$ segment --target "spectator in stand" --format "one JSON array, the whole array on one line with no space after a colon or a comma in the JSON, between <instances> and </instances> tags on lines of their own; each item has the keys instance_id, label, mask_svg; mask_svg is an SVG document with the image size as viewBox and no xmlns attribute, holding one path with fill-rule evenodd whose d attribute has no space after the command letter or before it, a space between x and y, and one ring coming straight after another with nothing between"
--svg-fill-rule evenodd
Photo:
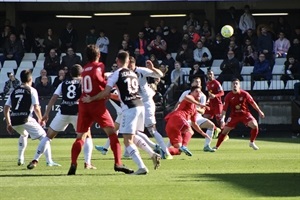
<instances>
[{"instance_id":1,"label":"spectator in stand","mask_svg":"<svg viewBox=\"0 0 300 200\"><path fill-rule=\"evenodd\" d=\"M135 50L134 43L130 38L130 35L128 33L124 33L123 36L123 40L119 43L120 45L119 44L119 49L123 48L122 47L122 42L125 41L127 42L127 50L128 48L130 53L131 52L133 56Z\"/></svg>"},{"instance_id":2,"label":"spectator in stand","mask_svg":"<svg viewBox=\"0 0 300 200\"><path fill-rule=\"evenodd\" d=\"M243 54L243 66L254 66L254 64L257 59L257 52L255 52L253 46L251 45L247 45L249 46L245 46Z\"/></svg>"},{"instance_id":3,"label":"spectator in stand","mask_svg":"<svg viewBox=\"0 0 300 200\"><path fill-rule=\"evenodd\" d=\"M251 41L252 45L254 45L255 49L257 46L257 36L254 30L250 29L249 29L244 33L243 38L243 40L246 41L247 39Z\"/></svg>"},{"instance_id":4,"label":"spectator in stand","mask_svg":"<svg viewBox=\"0 0 300 200\"><path fill-rule=\"evenodd\" d=\"M6 81L4 86L3 93L5 95L9 95L16 87L20 85L20 81L17 79L15 77L14 73L10 72L8 73L7 74L7 75L9 79L9 80Z\"/></svg>"},{"instance_id":5,"label":"spectator in stand","mask_svg":"<svg viewBox=\"0 0 300 200\"><path fill-rule=\"evenodd\" d=\"M273 52L274 49L272 37L268 30L266 26L261 26L260 33L262 34L258 36L257 50L259 53L259 54L263 53L264 54L266 59L270 62L270 63L272 67L274 63Z\"/></svg>"},{"instance_id":6,"label":"spectator in stand","mask_svg":"<svg viewBox=\"0 0 300 200\"><path fill-rule=\"evenodd\" d=\"M162 60L162 63L160 63L166 66L168 66L168 67L171 72L174 68L175 61L169 52L168 54L167 52L166 57L166 58Z\"/></svg>"},{"instance_id":7,"label":"spectator in stand","mask_svg":"<svg viewBox=\"0 0 300 200\"><path fill-rule=\"evenodd\" d=\"M169 35L170 31L170 28L166 25L165 20L161 19L159 25L159 27L161 27L163 37L165 38Z\"/></svg>"},{"instance_id":8,"label":"spectator in stand","mask_svg":"<svg viewBox=\"0 0 300 200\"><path fill-rule=\"evenodd\" d=\"M195 27L196 31L199 31L201 27L200 28L200 24L199 20L196 19L194 13L190 13L189 16L189 17L184 23L183 27L183 31L185 32L189 31L187 29L191 26Z\"/></svg>"},{"instance_id":9,"label":"spectator in stand","mask_svg":"<svg viewBox=\"0 0 300 200\"><path fill-rule=\"evenodd\" d=\"M221 84L225 81L230 81L234 78L239 78L237 79L242 80L242 78L240 72L240 65L238 59L236 58L235 57L234 51L230 50L227 53L227 58L223 60L223 61L220 66L221 71L222 71L220 75L219 75L217 79L220 83Z\"/></svg>"},{"instance_id":10,"label":"spectator in stand","mask_svg":"<svg viewBox=\"0 0 300 200\"><path fill-rule=\"evenodd\" d=\"M212 52L211 52L213 56L213 59L223 59L225 58L224 51L225 50L227 45L222 36L219 32L216 36L215 40L212 42L212 46L211 48Z\"/></svg>"},{"instance_id":11,"label":"spectator in stand","mask_svg":"<svg viewBox=\"0 0 300 200\"><path fill-rule=\"evenodd\" d=\"M17 63L19 65L24 55L24 51L21 42L18 40L17 39L15 34L11 34L9 37L9 39L5 42L4 49L4 54L5 60L15 60Z\"/></svg>"},{"instance_id":12,"label":"spectator in stand","mask_svg":"<svg viewBox=\"0 0 300 200\"><path fill-rule=\"evenodd\" d=\"M196 44L194 44L194 43L190 37L188 33L185 33L182 38L182 42L186 42L187 43L187 47L192 50L194 50L196 46Z\"/></svg>"},{"instance_id":13,"label":"spectator in stand","mask_svg":"<svg viewBox=\"0 0 300 200\"><path fill-rule=\"evenodd\" d=\"M155 55L156 56L158 60L163 60L165 58L166 54L167 45L166 41L162 39L162 35L158 34L157 34L155 39L151 41L147 48L150 53Z\"/></svg>"},{"instance_id":14,"label":"spectator in stand","mask_svg":"<svg viewBox=\"0 0 300 200\"><path fill-rule=\"evenodd\" d=\"M34 35L32 29L27 24L27 22L23 21L21 24L21 29L20 27L18 34L19 32L19 36L24 35L24 39L26 40L28 44L26 45L28 45L25 50L27 52L31 52L32 47L34 39Z\"/></svg>"},{"instance_id":15,"label":"spectator in stand","mask_svg":"<svg viewBox=\"0 0 300 200\"><path fill-rule=\"evenodd\" d=\"M166 65L160 64L159 69L162 71L163 75L160 79L160 81L157 86L157 90L162 94L164 94L171 83L170 71Z\"/></svg>"},{"instance_id":16,"label":"spectator in stand","mask_svg":"<svg viewBox=\"0 0 300 200\"><path fill-rule=\"evenodd\" d=\"M283 80L286 86L286 82L289 80L298 80L296 79L300 80L300 65L299 61L296 61L294 57L291 54L290 57L288 57L284 64L285 66L285 73L282 75L281 80Z\"/></svg>"},{"instance_id":17,"label":"spectator in stand","mask_svg":"<svg viewBox=\"0 0 300 200\"><path fill-rule=\"evenodd\" d=\"M184 40L181 44L181 46L177 52L176 59L178 61L182 63L183 67L192 67L193 63L194 63L193 50L189 48L188 47L188 43L185 41Z\"/></svg>"},{"instance_id":18,"label":"spectator in stand","mask_svg":"<svg viewBox=\"0 0 300 200\"><path fill-rule=\"evenodd\" d=\"M189 75L189 82L192 83L195 77L199 77L201 80L201 87L203 88L201 88L204 92L205 90L205 86L206 88L205 81L206 83L205 78L205 74L201 69L198 63L197 62L193 64L193 68L190 70Z\"/></svg>"},{"instance_id":19,"label":"spectator in stand","mask_svg":"<svg viewBox=\"0 0 300 200\"><path fill-rule=\"evenodd\" d=\"M262 53L260 53L259 56L258 60L255 62L253 71L252 76L253 80L256 81L266 80L270 81L272 78L272 71L270 63L266 58L266 56Z\"/></svg>"},{"instance_id":20,"label":"spectator in stand","mask_svg":"<svg viewBox=\"0 0 300 200\"><path fill-rule=\"evenodd\" d=\"M61 66L64 67L68 67L69 70L73 65L77 64L81 64L81 61L79 56L75 54L74 50L72 48L68 48L67 53L66 55L62 57L62 59Z\"/></svg>"},{"instance_id":21,"label":"spectator in stand","mask_svg":"<svg viewBox=\"0 0 300 200\"><path fill-rule=\"evenodd\" d=\"M287 55L288 50L290 47L290 41L286 38L285 37L285 33L281 31L280 33L279 31L279 38L275 41L274 46L274 52L276 57L281 58L285 58Z\"/></svg>"},{"instance_id":22,"label":"spectator in stand","mask_svg":"<svg viewBox=\"0 0 300 200\"><path fill-rule=\"evenodd\" d=\"M123 51L124 51L128 52L130 56L133 56L134 55L134 51L133 53L132 49L129 48L127 41L123 40L120 47L119 48L118 52Z\"/></svg>"},{"instance_id":23,"label":"spectator in stand","mask_svg":"<svg viewBox=\"0 0 300 200\"><path fill-rule=\"evenodd\" d=\"M61 44L61 50L64 52L66 52L68 48L71 48L75 50L76 51L78 40L78 36L77 29L76 31L73 27L73 24L70 22L68 22L65 29L63 29L60 36Z\"/></svg>"},{"instance_id":24,"label":"spectator in stand","mask_svg":"<svg viewBox=\"0 0 300 200\"><path fill-rule=\"evenodd\" d=\"M235 56L236 60L237 58L239 62L242 62L243 58L243 54L241 49L236 43L234 40L231 40L229 43L229 45L227 51L228 52L229 50L234 51Z\"/></svg>"},{"instance_id":25,"label":"spectator in stand","mask_svg":"<svg viewBox=\"0 0 300 200\"><path fill-rule=\"evenodd\" d=\"M200 67L207 67L211 66L212 60L212 56L208 48L203 46L203 44L201 40L197 42L197 48L193 51L194 59L195 62L198 62Z\"/></svg>"},{"instance_id":26,"label":"spectator in stand","mask_svg":"<svg viewBox=\"0 0 300 200\"><path fill-rule=\"evenodd\" d=\"M255 30L256 28L256 24L255 20L250 11L250 9L249 5L245 5L244 8L244 13L240 18L239 23L239 27L242 32L243 35L248 29L250 29Z\"/></svg>"},{"instance_id":27,"label":"spectator in stand","mask_svg":"<svg viewBox=\"0 0 300 200\"><path fill-rule=\"evenodd\" d=\"M275 32L278 33L282 32L286 34L286 38L289 40L291 39L291 35L292 31L290 26L288 22L283 16L279 16L277 22L275 29Z\"/></svg>"},{"instance_id":28,"label":"spectator in stand","mask_svg":"<svg viewBox=\"0 0 300 200\"><path fill-rule=\"evenodd\" d=\"M136 48L134 52L134 57L136 61L136 65L138 66L145 67L145 63L146 61L144 56L140 54L140 52L139 48Z\"/></svg>"},{"instance_id":29,"label":"spectator in stand","mask_svg":"<svg viewBox=\"0 0 300 200\"><path fill-rule=\"evenodd\" d=\"M171 71L171 83L173 83L178 86L180 87L184 87L187 83L188 78L185 73L181 68L181 63L177 61L175 63L175 69Z\"/></svg>"},{"instance_id":30,"label":"spectator in stand","mask_svg":"<svg viewBox=\"0 0 300 200\"><path fill-rule=\"evenodd\" d=\"M169 33L166 38L166 39L168 46L168 51L172 53L176 53L180 46L180 44L182 40L182 35L181 33L177 31L177 27L173 26L172 26Z\"/></svg>"},{"instance_id":31,"label":"spectator in stand","mask_svg":"<svg viewBox=\"0 0 300 200\"><path fill-rule=\"evenodd\" d=\"M57 54L55 50L56 49L51 49L49 53L46 57L44 63L44 68L47 72L47 74L51 76L52 75L56 75L61 67L60 62L60 58Z\"/></svg>"},{"instance_id":32,"label":"spectator in stand","mask_svg":"<svg viewBox=\"0 0 300 200\"><path fill-rule=\"evenodd\" d=\"M0 46L1 49L4 45L7 39L8 41L9 39L9 37L12 33L10 26L4 26L4 27L1 33Z\"/></svg>"},{"instance_id":33,"label":"spectator in stand","mask_svg":"<svg viewBox=\"0 0 300 200\"><path fill-rule=\"evenodd\" d=\"M215 32L213 27L210 23L208 19L204 19L203 23L199 31L200 36L201 34L201 38L204 37L208 42L212 42L215 38Z\"/></svg>"},{"instance_id":34,"label":"spectator in stand","mask_svg":"<svg viewBox=\"0 0 300 200\"><path fill-rule=\"evenodd\" d=\"M294 29L294 31L292 35L292 38L297 38L300 42L300 26L296 26Z\"/></svg>"},{"instance_id":35,"label":"spectator in stand","mask_svg":"<svg viewBox=\"0 0 300 200\"><path fill-rule=\"evenodd\" d=\"M207 47L211 52L212 46L212 40L205 39L207 38L205 37L201 37L201 39L200 39L205 47Z\"/></svg>"},{"instance_id":36,"label":"spectator in stand","mask_svg":"<svg viewBox=\"0 0 300 200\"><path fill-rule=\"evenodd\" d=\"M150 22L147 20L145 20L144 23L144 28L143 26L142 30L144 34L144 37L147 41L147 43L151 43L149 42L155 38L155 32L153 27L151 27Z\"/></svg>"},{"instance_id":37,"label":"spectator in stand","mask_svg":"<svg viewBox=\"0 0 300 200\"><path fill-rule=\"evenodd\" d=\"M32 50L36 55L37 57L40 53L44 53L45 49L45 45L43 44L44 40L45 39L41 38L39 34L36 34L34 40L33 46L33 50Z\"/></svg>"},{"instance_id":38,"label":"spectator in stand","mask_svg":"<svg viewBox=\"0 0 300 200\"><path fill-rule=\"evenodd\" d=\"M235 33L237 33L239 30L239 17L237 11L236 13L236 8L233 6L231 6L223 16L222 14L221 22L221 26L225 25L229 25L233 27Z\"/></svg>"},{"instance_id":39,"label":"spectator in stand","mask_svg":"<svg viewBox=\"0 0 300 200\"><path fill-rule=\"evenodd\" d=\"M19 39L21 44L24 51L24 53L28 53L31 52L32 44L32 42L28 41L23 33L22 32L19 36Z\"/></svg>"},{"instance_id":40,"label":"spectator in stand","mask_svg":"<svg viewBox=\"0 0 300 200\"><path fill-rule=\"evenodd\" d=\"M195 27L191 25L188 27L188 32L187 32L189 36L189 37L194 44L196 45L197 43L201 38L201 36L195 31Z\"/></svg>"},{"instance_id":41,"label":"spectator in stand","mask_svg":"<svg viewBox=\"0 0 300 200\"><path fill-rule=\"evenodd\" d=\"M153 54L150 55L150 60L153 64L155 68L158 68L159 67L159 63L155 55Z\"/></svg>"},{"instance_id":42,"label":"spectator in stand","mask_svg":"<svg viewBox=\"0 0 300 200\"><path fill-rule=\"evenodd\" d=\"M105 66L106 64L107 57L108 51L108 46L110 43L108 37L105 36L105 32L104 30L100 30L100 36L97 40L96 42L96 46L99 47L101 55L100 59L100 63L101 61Z\"/></svg>"},{"instance_id":43,"label":"spectator in stand","mask_svg":"<svg viewBox=\"0 0 300 200\"><path fill-rule=\"evenodd\" d=\"M51 49L54 49L55 51L58 55L59 57L61 54L59 42L59 40L58 36L54 33L52 28L48 28L46 33L45 38L43 43L45 47L45 58L47 54L48 55Z\"/></svg>"},{"instance_id":44,"label":"spectator in stand","mask_svg":"<svg viewBox=\"0 0 300 200\"><path fill-rule=\"evenodd\" d=\"M44 69L43 68L40 72L40 76L36 78L34 82L35 86L39 85L40 83L41 85L41 80L43 76L46 76L48 79L48 84L52 85L50 84L52 84L52 80L51 76L49 76L47 75L47 71Z\"/></svg>"},{"instance_id":45,"label":"spectator in stand","mask_svg":"<svg viewBox=\"0 0 300 200\"><path fill-rule=\"evenodd\" d=\"M96 30L95 26L91 26L88 33L87 34L85 40L85 44L87 45L92 44L96 44L97 38L98 40L98 35L96 34Z\"/></svg>"},{"instance_id":46,"label":"spectator in stand","mask_svg":"<svg viewBox=\"0 0 300 200\"><path fill-rule=\"evenodd\" d=\"M290 57L292 55L295 59L296 60L299 62L300 62L300 40L298 38L294 38L290 48L289 47L287 57Z\"/></svg>"},{"instance_id":47,"label":"spectator in stand","mask_svg":"<svg viewBox=\"0 0 300 200\"><path fill-rule=\"evenodd\" d=\"M139 49L139 51L140 55L144 56L144 57L146 61L149 57L148 51L147 49L148 43L146 39L144 37L144 33L143 31L139 31L138 36L138 38L136 40L134 45L135 49ZM140 66L139 64L138 66ZM144 65L145 67L145 64Z\"/></svg>"},{"instance_id":48,"label":"spectator in stand","mask_svg":"<svg viewBox=\"0 0 300 200\"><path fill-rule=\"evenodd\" d=\"M38 96L44 98L44 97L48 97L52 96L53 91L53 87L52 86L48 81L48 77L46 76L42 76L41 79L41 83L37 84L35 85L37 86L35 86L38 93Z\"/></svg>"},{"instance_id":49,"label":"spectator in stand","mask_svg":"<svg viewBox=\"0 0 300 200\"><path fill-rule=\"evenodd\" d=\"M53 89L53 91L57 88L60 83L62 83L65 79L65 72L62 68L61 70L59 70L57 78L56 76L55 78L52 85Z\"/></svg>"}]
</instances>

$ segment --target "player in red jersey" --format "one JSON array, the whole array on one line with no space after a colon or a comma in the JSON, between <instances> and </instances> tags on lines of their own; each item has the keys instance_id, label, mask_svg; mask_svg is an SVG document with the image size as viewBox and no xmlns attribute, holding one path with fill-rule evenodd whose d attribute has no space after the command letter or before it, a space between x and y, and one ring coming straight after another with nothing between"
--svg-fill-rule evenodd
<instances>
[{"instance_id":1,"label":"player in red jersey","mask_svg":"<svg viewBox=\"0 0 300 200\"><path fill-rule=\"evenodd\" d=\"M100 53L99 48L94 45L88 45L86 49L86 55L89 62L85 65L82 74L82 92L81 97L79 103L79 107L77 126L77 138L72 147L71 154L71 166L69 170L68 175L75 175L76 171L77 163L77 159L80 153L85 138L87 134L90 130L90 126L96 121L103 129L109 138L110 142L111 148L114 154L115 163L114 168L115 171L120 171L129 174L134 172L133 170L129 169L122 164L121 159L121 147L116 133L114 130L114 123L110 114L106 107L106 99L101 99L88 103L83 103L81 99L85 96L94 96L104 90L106 85L106 81L104 76L105 68L104 64L99 61L100 57Z\"/></svg>"},{"instance_id":2,"label":"player in red jersey","mask_svg":"<svg viewBox=\"0 0 300 200\"><path fill-rule=\"evenodd\" d=\"M232 80L232 91L227 94L225 98L223 111L221 118L221 127L225 126L224 127L218 139L215 149L218 149L223 141L225 136L240 122L244 123L247 126L251 128L251 133L249 146L253 148L254 150L258 150L259 148L254 142L258 134L258 124L256 120L252 115L249 110L248 103L258 112L260 117L263 118L265 117L264 113L260 109L249 93L245 91L240 89L240 82L237 78ZM225 118L226 112L230 107L230 115L225 124L224 120Z\"/></svg>"},{"instance_id":3,"label":"player in red jersey","mask_svg":"<svg viewBox=\"0 0 300 200\"><path fill-rule=\"evenodd\" d=\"M224 96L224 92L222 86L215 78L214 73L212 70L208 70L207 72L207 76L208 80L206 84L206 86L208 93L208 105L210 108L211 109L206 109L204 115L203 115L205 118L212 119L215 117L217 126L220 126L220 122L223 109L223 105L221 97ZM217 138L221 130L220 129L216 127L215 132L214 130L213 138Z\"/></svg>"},{"instance_id":4,"label":"player in red jersey","mask_svg":"<svg viewBox=\"0 0 300 200\"><path fill-rule=\"evenodd\" d=\"M206 105L201 105L197 99L199 99L201 92L201 88L197 86L192 86L190 94L185 96L184 99L176 110L168 114L165 118L166 122L166 126L165 130L170 140L170 142L173 147L169 147L169 152L173 155L180 155L183 151L187 156L192 156L192 153L188 150L187 146L194 132L193 133L192 127L199 133L205 137L210 138L206 133L204 133L197 123L196 118L197 120L197 106L202 107ZM191 120L191 125L189 124L188 120Z\"/></svg>"}]
</instances>

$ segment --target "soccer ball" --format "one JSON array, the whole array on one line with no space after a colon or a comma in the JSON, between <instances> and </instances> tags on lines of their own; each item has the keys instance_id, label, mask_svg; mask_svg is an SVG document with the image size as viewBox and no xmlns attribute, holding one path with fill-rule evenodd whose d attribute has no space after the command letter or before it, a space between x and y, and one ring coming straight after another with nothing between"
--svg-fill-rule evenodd
<instances>
[{"instance_id":1,"label":"soccer ball","mask_svg":"<svg viewBox=\"0 0 300 200\"><path fill-rule=\"evenodd\" d=\"M224 25L221 29L221 33L223 37L228 38L230 37L234 34L234 30L232 26L228 25Z\"/></svg>"}]
</instances>

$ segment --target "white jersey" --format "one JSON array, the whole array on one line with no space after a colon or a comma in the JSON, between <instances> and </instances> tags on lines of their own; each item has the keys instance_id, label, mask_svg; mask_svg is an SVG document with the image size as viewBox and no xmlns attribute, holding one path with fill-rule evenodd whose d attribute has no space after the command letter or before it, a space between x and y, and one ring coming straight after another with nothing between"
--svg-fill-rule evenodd
<instances>
[{"instance_id":1,"label":"white jersey","mask_svg":"<svg viewBox=\"0 0 300 200\"><path fill-rule=\"evenodd\" d=\"M158 78L160 78L160 75L157 74L151 70L147 68L143 67L136 67L135 70L134 70L138 77L139 85L139 92L144 102L150 99L152 99L155 94L154 90L150 88L148 83L147 81L147 77Z\"/></svg>"}]
</instances>

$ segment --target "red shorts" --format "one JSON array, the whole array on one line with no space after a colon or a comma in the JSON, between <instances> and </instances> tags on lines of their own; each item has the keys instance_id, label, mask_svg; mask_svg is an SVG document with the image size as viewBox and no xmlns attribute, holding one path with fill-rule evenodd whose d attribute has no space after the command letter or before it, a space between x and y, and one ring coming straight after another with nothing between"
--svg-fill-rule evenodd
<instances>
[{"instance_id":1,"label":"red shorts","mask_svg":"<svg viewBox=\"0 0 300 200\"><path fill-rule=\"evenodd\" d=\"M246 127L247 125L250 121L256 121L256 119L249 113L250 114L240 115L229 115L231 116L227 119L226 124L226 126L229 127L233 128L237 126L236 125L240 122L244 124Z\"/></svg>"},{"instance_id":2,"label":"red shorts","mask_svg":"<svg viewBox=\"0 0 300 200\"><path fill-rule=\"evenodd\" d=\"M77 128L76 132L83 133L87 132L93 123L96 122L103 128L107 127L111 127L114 128L114 123L112 118L109 112L106 108L105 103L105 101L95 101L97 102L92 102L87 104L79 102L79 108L77 124Z\"/></svg>"},{"instance_id":3,"label":"red shorts","mask_svg":"<svg viewBox=\"0 0 300 200\"><path fill-rule=\"evenodd\" d=\"M172 145L180 143L182 143L182 135L186 129L190 127L190 126L187 120L180 115L173 114L173 115L168 116L168 117L165 129L168 137L169 137L170 141L170 142Z\"/></svg>"},{"instance_id":4,"label":"red shorts","mask_svg":"<svg viewBox=\"0 0 300 200\"><path fill-rule=\"evenodd\" d=\"M223 104L218 104L214 105L209 105L210 109L211 110L205 110L205 115L209 115L209 118L212 119L213 119L214 115L218 121L219 119L220 121L220 115L222 114L223 108Z\"/></svg>"}]
</instances>

